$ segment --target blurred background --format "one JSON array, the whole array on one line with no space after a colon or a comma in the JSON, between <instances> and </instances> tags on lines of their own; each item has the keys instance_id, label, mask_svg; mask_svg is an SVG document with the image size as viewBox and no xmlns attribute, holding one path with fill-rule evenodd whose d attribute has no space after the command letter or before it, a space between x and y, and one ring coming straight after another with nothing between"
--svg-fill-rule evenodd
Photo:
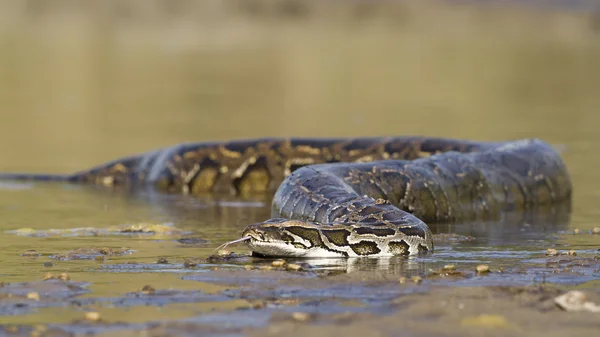
<instances>
[{"instance_id":1,"label":"blurred background","mask_svg":"<svg viewBox=\"0 0 600 337\"><path fill-rule=\"evenodd\" d=\"M600 70L600 8L597 1L440 1L362 0L335 1L267 0L135 0L91 1L0 0L0 171L71 172L118 157L183 142L271 136L308 136L312 137L402 135L424 135L488 140L539 137L555 144L566 145L566 155L587 157L599 142ZM583 165L571 157L575 170Z\"/></svg>"}]
</instances>

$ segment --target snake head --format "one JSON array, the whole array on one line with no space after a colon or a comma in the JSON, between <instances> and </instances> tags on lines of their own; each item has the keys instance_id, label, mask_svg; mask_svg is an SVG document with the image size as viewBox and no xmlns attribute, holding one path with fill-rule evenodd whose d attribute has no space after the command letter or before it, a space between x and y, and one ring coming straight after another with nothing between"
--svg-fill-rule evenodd
<instances>
[{"instance_id":1,"label":"snake head","mask_svg":"<svg viewBox=\"0 0 600 337\"><path fill-rule=\"evenodd\" d=\"M243 237L250 237L245 242L248 247L254 252L264 256L282 256L307 257L312 255L317 250L322 249L322 243L319 230L316 224L310 222L277 218L264 222L251 225L245 228L242 234ZM339 257L339 254L334 255Z\"/></svg>"}]
</instances>

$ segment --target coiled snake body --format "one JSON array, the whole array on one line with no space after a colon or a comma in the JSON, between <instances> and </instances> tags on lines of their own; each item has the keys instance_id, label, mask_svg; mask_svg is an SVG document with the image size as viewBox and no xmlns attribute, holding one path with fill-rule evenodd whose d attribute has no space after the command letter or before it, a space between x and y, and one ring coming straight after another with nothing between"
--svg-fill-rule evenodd
<instances>
[{"instance_id":1,"label":"coiled snake body","mask_svg":"<svg viewBox=\"0 0 600 337\"><path fill-rule=\"evenodd\" d=\"M3 174L0 178L9 179L57 180L117 187L151 186L166 192L194 194L231 192L240 195L276 191L272 206L273 219L247 227L242 234L243 239L256 255L275 256L337 257L410 255L433 250L432 235L426 223L473 220L494 217L506 211L526 211L571 200L571 185L566 168L558 154L547 143L534 139L495 143L416 137L392 137L387 138L331 139L264 139L215 143L184 144L114 161L89 170L69 175Z\"/></svg>"}]
</instances>

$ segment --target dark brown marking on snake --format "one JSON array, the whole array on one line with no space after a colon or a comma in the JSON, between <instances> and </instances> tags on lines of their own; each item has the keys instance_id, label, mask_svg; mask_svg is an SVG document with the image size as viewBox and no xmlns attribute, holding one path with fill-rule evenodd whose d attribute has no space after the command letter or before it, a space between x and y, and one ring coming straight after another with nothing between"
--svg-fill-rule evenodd
<instances>
[{"instance_id":1,"label":"dark brown marking on snake","mask_svg":"<svg viewBox=\"0 0 600 337\"><path fill-rule=\"evenodd\" d=\"M394 255L409 255L409 245L403 240L399 241L393 241L389 242L388 247L390 253Z\"/></svg>"},{"instance_id":2,"label":"dark brown marking on snake","mask_svg":"<svg viewBox=\"0 0 600 337\"><path fill-rule=\"evenodd\" d=\"M289 232L309 241L313 247L317 246L322 246L322 240L320 236L319 231L315 229L308 228L297 226L293 226L285 228Z\"/></svg>"},{"instance_id":3,"label":"dark brown marking on snake","mask_svg":"<svg viewBox=\"0 0 600 337\"><path fill-rule=\"evenodd\" d=\"M357 227L356 229L355 227L355 232L360 235L373 235L379 237L383 237L392 236L396 233L393 229L389 228L383 228L361 227Z\"/></svg>"},{"instance_id":4,"label":"dark brown marking on snake","mask_svg":"<svg viewBox=\"0 0 600 337\"><path fill-rule=\"evenodd\" d=\"M267 168L267 159L261 156L252 163L247 165L241 173L241 176L233 179L232 183L238 194L244 195L250 193L264 193L268 191L269 183L271 179L270 174Z\"/></svg>"},{"instance_id":5,"label":"dark brown marking on snake","mask_svg":"<svg viewBox=\"0 0 600 337\"><path fill-rule=\"evenodd\" d=\"M419 244L418 247L418 253L421 254L427 253L430 250L427 247L421 244Z\"/></svg>"},{"instance_id":6,"label":"dark brown marking on snake","mask_svg":"<svg viewBox=\"0 0 600 337\"><path fill-rule=\"evenodd\" d=\"M362 255L363 256L368 255L372 255L380 253L381 251L376 242L368 241L364 240L357 243L354 243L349 245L354 252L358 255Z\"/></svg>"},{"instance_id":7,"label":"dark brown marking on snake","mask_svg":"<svg viewBox=\"0 0 600 337\"><path fill-rule=\"evenodd\" d=\"M332 243L338 246L344 246L348 245L348 238L350 234L351 233L347 230L339 229L333 230L323 229L321 231L326 238Z\"/></svg>"}]
</instances>

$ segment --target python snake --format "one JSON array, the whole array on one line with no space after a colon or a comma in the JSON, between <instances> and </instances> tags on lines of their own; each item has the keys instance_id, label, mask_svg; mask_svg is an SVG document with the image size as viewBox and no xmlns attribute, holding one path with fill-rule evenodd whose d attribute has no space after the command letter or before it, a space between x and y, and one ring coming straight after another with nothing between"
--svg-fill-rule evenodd
<instances>
[{"instance_id":1,"label":"python snake","mask_svg":"<svg viewBox=\"0 0 600 337\"><path fill-rule=\"evenodd\" d=\"M567 170L559 155L551 146L537 139L530 139L507 142L480 142L424 137L390 137L385 138L329 139L261 139L241 141L183 144L118 160L72 175L3 174L1 179L36 180L54 180L124 188L148 186L167 192L199 195L207 193L229 193L243 195L276 191L272 205L273 219L249 226L242 232L242 238L255 254L262 256L324 257L387 256L417 254L433 250L432 234L425 222L434 223L486 219L508 211L524 212L559 203L570 202L571 185Z\"/></svg>"}]
</instances>

